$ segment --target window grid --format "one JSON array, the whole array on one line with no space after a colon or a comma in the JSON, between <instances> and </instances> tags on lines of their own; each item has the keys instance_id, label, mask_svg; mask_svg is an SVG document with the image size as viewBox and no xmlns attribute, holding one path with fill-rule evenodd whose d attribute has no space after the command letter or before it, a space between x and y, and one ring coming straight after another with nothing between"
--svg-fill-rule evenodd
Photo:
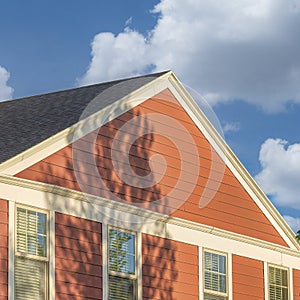
<instances>
[{"instance_id":1,"label":"window grid","mask_svg":"<svg viewBox=\"0 0 300 300\"><path fill-rule=\"evenodd\" d=\"M135 300L137 293L136 289L137 289L136 252L136 235L135 233L115 228L108 228L108 237L109 241L108 246L108 278L109 300Z\"/></svg>"},{"instance_id":2,"label":"window grid","mask_svg":"<svg viewBox=\"0 0 300 300\"><path fill-rule=\"evenodd\" d=\"M269 266L269 295L269 299L272 300L288 300L289 295L288 280L288 270L286 269L281 268L273 266Z\"/></svg>"},{"instance_id":3,"label":"window grid","mask_svg":"<svg viewBox=\"0 0 300 300\"><path fill-rule=\"evenodd\" d=\"M47 212L28 207L16 206L15 225L15 241L16 245L15 250L15 270L14 274L15 288L15 300L44 300L48 299L48 221L49 217Z\"/></svg>"},{"instance_id":4,"label":"window grid","mask_svg":"<svg viewBox=\"0 0 300 300\"><path fill-rule=\"evenodd\" d=\"M203 257L203 264L204 266L203 270L204 274L203 279L204 277L204 300L226 300L228 295L227 288L227 255L212 251L206 250L205 249Z\"/></svg>"},{"instance_id":5,"label":"window grid","mask_svg":"<svg viewBox=\"0 0 300 300\"><path fill-rule=\"evenodd\" d=\"M38 257L43 258L47 258L47 215L46 213L21 207L17 207L16 228L17 232L16 233L17 238L16 241L16 248L17 254L28 256Z\"/></svg>"}]
</instances>

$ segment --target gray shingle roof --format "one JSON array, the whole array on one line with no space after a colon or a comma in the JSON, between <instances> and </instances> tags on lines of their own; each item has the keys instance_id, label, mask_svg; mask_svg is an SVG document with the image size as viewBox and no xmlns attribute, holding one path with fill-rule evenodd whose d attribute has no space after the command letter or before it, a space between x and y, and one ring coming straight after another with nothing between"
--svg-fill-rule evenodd
<instances>
[{"instance_id":1,"label":"gray shingle roof","mask_svg":"<svg viewBox=\"0 0 300 300\"><path fill-rule=\"evenodd\" d=\"M97 96L100 101L97 101L98 105L94 110L100 110L110 104L166 73L162 72L153 74L107 82L78 88L34 96L2 102L0 102L0 127L1 131L0 140L0 163L5 161L26 150L78 122L82 113L90 102Z\"/></svg>"}]
</instances>

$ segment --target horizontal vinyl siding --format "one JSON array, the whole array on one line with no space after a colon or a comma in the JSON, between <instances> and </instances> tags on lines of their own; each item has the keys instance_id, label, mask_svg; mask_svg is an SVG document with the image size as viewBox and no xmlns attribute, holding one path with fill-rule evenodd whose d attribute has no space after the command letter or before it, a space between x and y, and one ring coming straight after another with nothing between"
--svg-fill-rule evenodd
<instances>
[{"instance_id":1,"label":"horizontal vinyl siding","mask_svg":"<svg viewBox=\"0 0 300 300\"><path fill-rule=\"evenodd\" d=\"M248 300L264 300L264 281L263 262L256 260L240 256L234 255L232 257L232 271L233 293L233 300L241 300L239 299Z\"/></svg>"},{"instance_id":2,"label":"horizontal vinyl siding","mask_svg":"<svg viewBox=\"0 0 300 300\"><path fill-rule=\"evenodd\" d=\"M55 228L56 235L55 242L55 266L56 294L56 299L76 299L80 300L87 299L102 299L102 252L101 247L102 231L100 223L58 213L56 213L55 220L56 223Z\"/></svg>"},{"instance_id":3,"label":"horizontal vinyl siding","mask_svg":"<svg viewBox=\"0 0 300 300\"><path fill-rule=\"evenodd\" d=\"M296 300L300 300L300 270L298 270L294 269L293 272L293 284L294 286L293 285L294 298L292 299Z\"/></svg>"},{"instance_id":4,"label":"horizontal vinyl siding","mask_svg":"<svg viewBox=\"0 0 300 300\"><path fill-rule=\"evenodd\" d=\"M131 203L143 203L143 207L162 213L171 214L176 217L200 223L282 245L288 246L233 174L219 159L215 160L214 152L207 140L169 91L165 91L123 114L95 131L84 137L74 144L63 149L18 174L16 176L57 185L76 190L83 188L86 193L111 199L113 194L114 198ZM138 188L138 181L131 185L124 183L115 170L111 157L112 144L118 131L123 132L122 126L137 116L140 117L130 132L125 133L126 141L133 136L139 137L130 148L129 161L133 170L140 176L147 176L151 171L148 160L155 154L162 155L167 164L166 172L159 181L162 172L157 164L153 166L148 188ZM174 126L159 120L149 121L147 115L154 113L168 116L182 125ZM199 202L208 186L213 195L213 199L203 208L199 208ZM200 171L196 179L195 186L191 179L193 174L192 169L197 158L199 158ZM193 151L193 146L186 137L186 132L184 128L192 135L197 152ZM114 150L121 161L124 150L125 141L120 148ZM179 188L175 186L181 173L183 177L183 185ZM183 148L180 154L174 141L182 141ZM143 135L143 128L150 128L156 133ZM164 205L157 205L152 201L165 198ZM183 170L180 159L184 156L187 167ZM74 160L80 168L80 172L74 173ZM162 128L169 133L170 139L160 133ZM96 164L96 175L91 173L91 167ZM74 157L72 147L79 155ZM126 174L126 169L120 171ZM175 190L171 197L171 190ZM102 188L99 182L103 182Z\"/></svg>"},{"instance_id":5,"label":"horizontal vinyl siding","mask_svg":"<svg viewBox=\"0 0 300 300\"><path fill-rule=\"evenodd\" d=\"M142 258L143 262L142 267L143 300L154 299L159 299L178 300L182 299L189 300L198 300L199 283L198 268L198 249L196 246L144 234L142 236Z\"/></svg>"},{"instance_id":6,"label":"horizontal vinyl siding","mask_svg":"<svg viewBox=\"0 0 300 300\"><path fill-rule=\"evenodd\" d=\"M0 199L0 300L7 300L8 298L8 201Z\"/></svg>"}]
</instances>

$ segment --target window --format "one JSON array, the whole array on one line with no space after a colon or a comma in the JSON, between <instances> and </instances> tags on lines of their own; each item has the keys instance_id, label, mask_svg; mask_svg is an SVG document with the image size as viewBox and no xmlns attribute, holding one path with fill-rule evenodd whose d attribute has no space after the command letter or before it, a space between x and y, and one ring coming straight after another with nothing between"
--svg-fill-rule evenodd
<instances>
[{"instance_id":1,"label":"window","mask_svg":"<svg viewBox=\"0 0 300 300\"><path fill-rule=\"evenodd\" d=\"M272 300L289 300L288 281L288 273L287 269L280 268L271 266L269 266L269 299Z\"/></svg>"},{"instance_id":2,"label":"window","mask_svg":"<svg viewBox=\"0 0 300 300\"><path fill-rule=\"evenodd\" d=\"M204 265L204 300L224 300L228 299L227 284L227 256L214 252L208 251L204 251L204 257L203 255Z\"/></svg>"},{"instance_id":3,"label":"window","mask_svg":"<svg viewBox=\"0 0 300 300\"><path fill-rule=\"evenodd\" d=\"M16 216L16 230L15 263L15 300L43 300L47 299L48 290L47 292L48 255L47 243L48 237L48 231L47 214L42 212L22 207L17 207Z\"/></svg>"},{"instance_id":4,"label":"window","mask_svg":"<svg viewBox=\"0 0 300 300\"><path fill-rule=\"evenodd\" d=\"M136 235L129 232L111 228L109 230L109 244L108 255L109 263L108 267L109 293L109 300L133 300L137 299L136 292L137 275L136 270Z\"/></svg>"}]
</instances>

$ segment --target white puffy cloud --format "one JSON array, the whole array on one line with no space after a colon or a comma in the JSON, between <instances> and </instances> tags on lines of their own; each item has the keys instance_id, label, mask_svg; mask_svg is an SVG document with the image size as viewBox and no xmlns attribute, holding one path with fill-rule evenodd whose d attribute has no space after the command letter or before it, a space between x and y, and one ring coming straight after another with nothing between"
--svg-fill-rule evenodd
<instances>
[{"instance_id":1,"label":"white puffy cloud","mask_svg":"<svg viewBox=\"0 0 300 300\"><path fill-rule=\"evenodd\" d=\"M121 33L115 36L111 33L101 33L95 36L92 45L92 60L86 73L79 82L83 84L142 73L149 70L149 65L156 71L171 69L179 76L182 81L196 89L212 104L240 99L263 107L266 111L273 112L282 110L288 101L300 103L300 2L296 0L222 0L218 1L210 0L188 0L184 1L162 0L155 7L152 14L158 14L157 23L147 37L127 28Z\"/></svg>"},{"instance_id":2,"label":"white puffy cloud","mask_svg":"<svg viewBox=\"0 0 300 300\"><path fill-rule=\"evenodd\" d=\"M10 76L9 72L4 68L0 66L0 101L11 99L13 94L13 90L9 85L8 87L7 82Z\"/></svg>"},{"instance_id":3,"label":"white puffy cloud","mask_svg":"<svg viewBox=\"0 0 300 300\"><path fill-rule=\"evenodd\" d=\"M126 27L125 31L116 36L109 32L100 33L94 37L92 44L92 60L86 74L79 80L80 84L88 84L120 78L126 76L136 75L144 72L147 67L148 62L147 51L148 46L143 35Z\"/></svg>"},{"instance_id":4,"label":"white puffy cloud","mask_svg":"<svg viewBox=\"0 0 300 300\"><path fill-rule=\"evenodd\" d=\"M289 145L288 142L280 139L268 139L262 144L260 152L259 159L262 167L262 171L254 177L258 183L266 193L272 196L272 198L277 205L294 208L300 210L300 144L295 144Z\"/></svg>"},{"instance_id":5,"label":"white puffy cloud","mask_svg":"<svg viewBox=\"0 0 300 300\"><path fill-rule=\"evenodd\" d=\"M283 216L285 220L294 232L297 233L298 230L300 230L300 218L295 218L291 216L285 215Z\"/></svg>"}]
</instances>

